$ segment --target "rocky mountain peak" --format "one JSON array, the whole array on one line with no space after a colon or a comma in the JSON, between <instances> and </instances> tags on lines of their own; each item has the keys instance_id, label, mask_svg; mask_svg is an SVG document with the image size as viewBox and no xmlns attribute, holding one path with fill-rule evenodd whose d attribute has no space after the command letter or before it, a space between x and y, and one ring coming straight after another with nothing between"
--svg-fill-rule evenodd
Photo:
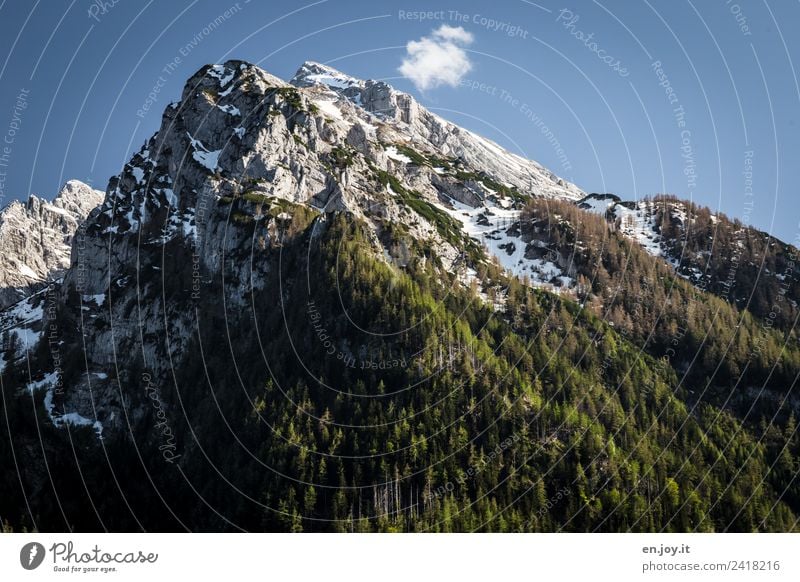
<instances>
[{"instance_id":1,"label":"rocky mountain peak","mask_svg":"<svg viewBox=\"0 0 800 582\"><path fill-rule=\"evenodd\" d=\"M300 67L290 83L300 88L322 87L332 94L340 95L362 109L385 120L393 120L413 124L417 121L422 108L411 95L397 90L385 82L378 80L362 80L346 74L332 67L311 61L307 61Z\"/></svg>"},{"instance_id":2,"label":"rocky mountain peak","mask_svg":"<svg viewBox=\"0 0 800 582\"><path fill-rule=\"evenodd\" d=\"M317 63L306 63L291 84L243 61L233 60L203 67L186 82L180 101L165 108L159 129L109 182L103 203L89 214L81 244L72 246L71 265L59 287L62 297L71 299L72 316L95 320L94 335L85 359L92 374L76 383L51 406L53 418L71 414L98 419L107 429L122 427L123 418L117 393L107 379L116 353L129 353L145 338L141 354L152 378L166 379L170 361L165 352L182 353L188 349L195 315L193 304L222 279L227 307L247 311L249 295L263 291L275 277L269 260L253 260L252 249L255 241L259 257L280 246L285 233L326 228L330 214L343 211L363 225L374 259L406 267L417 249L430 249L437 267L455 274L464 285L475 284L477 273L495 260L508 271L549 287L568 288L575 283L556 265L528 253L526 244L512 228L531 196L576 200L585 194L537 164L430 112L412 97L378 81L360 81ZM67 186L63 205L81 200L81 187ZM103 414L95 413L90 395L102 394ZM164 314L169 312L169 334L164 343ZM136 319L129 316L133 305L139 305Z\"/></svg>"},{"instance_id":3,"label":"rocky mountain peak","mask_svg":"<svg viewBox=\"0 0 800 582\"><path fill-rule=\"evenodd\" d=\"M423 106L410 94L400 91L383 81L357 79L329 66L310 61L303 64L290 82L297 87L315 90L326 99L333 99L336 104L346 100L379 121L390 126L403 134L400 138L411 142L416 146L434 151L441 156L458 159L475 168L482 168L489 174L533 195L579 200L584 195L580 190L535 162L508 151L500 146L434 114Z\"/></svg>"},{"instance_id":4,"label":"rocky mountain peak","mask_svg":"<svg viewBox=\"0 0 800 582\"><path fill-rule=\"evenodd\" d=\"M326 211L347 210L375 225L376 239L380 238L380 222L403 222L415 238L434 241L448 266L460 255L451 228L443 226L452 219L463 231L457 236L478 239L490 234L498 245L485 241L489 251L514 272L524 266L523 245L512 245L520 251L513 253L503 235L491 234L514 220L527 197L536 196L576 200L585 196L578 188L537 164L430 112L411 96L380 81L362 81L319 63L305 62L290 84L244 61L233 60L203 67L186 82L181 101L166 108L160 129L109 183L107 199L88 225L99 259L94 267L104 274L118 261L122 266L145 245L161 246L173 240L189 241L213 272L225 221L211 220L213 213L233 200L282 200ZM114 261L103 263L109 236L114 239ZM90 292L101 293L109 282L104 275ZM406 191L421 202L408 204ZM387 175L397 179L397 187L387 182ZM428 205L435 210L418 212ZM459 203L468 209L459 213Z\"/></svg>"},{"instance_id":5,"label":"rocky mountain peak","mask_svg":"<svg viewBox=\"0 0 800 582\"><path fill-rule=\"evenodd\" d=\"M300 67L293 78L291 79L290 84L299 87L310 87L316 85L323 85L331 88L344 89L355 87L363 87L366 82L341 72L334 68L314 61L306 61Z\"/></svg>"},{"instance_id":6,"label":"rocky mountain peak","mask_svg":"<svg viewBox=\"0 0 800 582\"><path fill-rule=\"evenodd\" d=\"M102 201L104 197L104 193L78 180L73 179L66 182L52 202L52 206L63 209L75 215L80 215L83 219L88 215L90 211L99 205Z\"/></svg>"},{"instance_id":7,"label":"rocky mountain peak","mask_svg":"<svg viewBox=\"0 0 800 582\"><path fill-rule=\"evenodd\" d=\"M41 288L47 282L62 276L70 264L70 249L72 241L80 223L86 218L90 211L102 202L104 194L77 180L71 180L64 185L52 202L31 194L27 201L14 201L0 212L0 306L5 307L20 300Z\"/></svg>"}]
</instances>

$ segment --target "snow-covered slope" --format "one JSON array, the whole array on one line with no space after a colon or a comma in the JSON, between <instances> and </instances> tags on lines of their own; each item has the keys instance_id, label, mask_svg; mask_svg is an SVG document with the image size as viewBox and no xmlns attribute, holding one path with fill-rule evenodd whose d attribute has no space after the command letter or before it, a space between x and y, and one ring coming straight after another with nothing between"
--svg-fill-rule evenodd
<instances>
[{"instance_id":1,"label":"snow-covered slope","mask_svg":"<svg viewBox=\"0 0 800 582\"><path fill-rule=\"evenodd\" d=\"M654 204L648 200L631 203L616 203L611 210L614 217L619 220L619 226L622 234L635 241L651 255L659 257L664 255L661 243L661 236L656 225L656 210Z\"/></svg>"},{"instance_id":2,"label":"snow-covered slope","mask_svg":"<svg viewBox=\"0 0 800 582\"><path fill-rule=\"evenodd\" d=\"M608 209L613 207L617 203L621 201L620 197L610 193L602 194L592 193L577 201L577 205L579 208L605 216Z\"/></svg>"},{"instance_id":3,"label":"snow-covered slope","mask_svg":"<svg viewBox=\"0 0 800 582\"><path fill-rule=\"evenodd\" d=\"M671 196L660 196L632 201L622 201L618 196L611 194L590 194L578 202L578 207L601 215L615 224L621 234L640 245L650 255L660 258L676 270L677 274L697 285L702 283L700 264L707 262L708 256L697 257L684 251L684 246L688 235L687 228L691 228L693 221L696 217L692 216L686 203ZM709 213L708 217L712 223L716 222L716 217ZM713 235L708 235L709 245L713 246Z\"/></svg>"},{"instance_id":4,"label":"snow-covered slope","mask_svg":"<svg viewBox=\"0 0 800 582\"><path fill-rule=\"evenodd\" d=\"M546 253L536 252L533 247L537 246L535 242L528 241L521 235L520 222L520 211L514 208L507 199L501 199L499 203L489 199L479 206L470 206L452 199L440 207L462 224L465 231L485 248L490 255L495 257L500 265L509 273L526 281L532 286L544 288L557 293L572 288L576 282Z\"/></svg>"},{"instance_id":5,"label":"snow-covered slope","mask_svg":"<svg viewBox=\"0 0 800 582\"><path fill-rule=\"evenodd\" d=\"M665 213L669 220L682 224L687 220L686 206L681 201L662 198L647 198L635 201L623 201L615 194L590 194L576 203L581 209L599 214L614 222L618 227L621 234L637 243L651 255L662 258L674 267L679 263L679 257L674 254L674 241L666 241L662 229Z\"/></svg>"},{"instance_id":6,"label":"snow-covered slope","mask_svg":"<svg viewBox=\"0 0 800 582\"><path fill-rule=\"evenodd\" d=\"M4 369L7 363L25 356L35 348L41 338L43 331L42 323L45 304L47 287L8 307L0 313L0 336L2 337L3 353L0 357L0 373Z\"/></svg>"}]
</instances>

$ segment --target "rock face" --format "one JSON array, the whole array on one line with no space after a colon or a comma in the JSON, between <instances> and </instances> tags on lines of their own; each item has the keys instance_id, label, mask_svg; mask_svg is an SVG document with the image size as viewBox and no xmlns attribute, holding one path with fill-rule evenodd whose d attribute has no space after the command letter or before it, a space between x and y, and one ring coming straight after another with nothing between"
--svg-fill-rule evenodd
<instances>
[{"instance_id":1,"label":"rock face","mask_svg":"<svg viewBox=\"0 0 800 582\"><path fill-rule=\"evenodd\" d=\"M346 99L381 122L379 127L387 142L407 141L414 147L430 150L445 158L455 158L474 169L480 169L498 182L511 184L523 192L558 198L581 199L585 194L574 185L563 180L539 164L506 151L496 144L441 118L424 108L410 95L396 90L384 82L356 79L319 63L305 62L290 82L295 86L320 90L323 98L331 101L338 108L342 108L341 100Z\"/></svg>"},{"instance_id":2,"label":"rock face","mask_svg":"<svg viewBox=\"0 0 800 582\"><path fill-rule=\"evenodd\" d=\"M26 202L14 201L0 212L0 303L0 308L5 308L39 290L48 282L61 277L70 264L70 249L79 224L84 220L91 210L102 202L104 194L77 180L73 180L66 183L53 201L49 202L32 195Z\"/></svg>"},{"instance_id":3,"label":"rock face","mask_svg":"<svg viewBox=\"0 0 800 582\"><path fill-rule=\"evenodd\" d=\"M195 306L212 291L225 306L247 310L249 293L262 288L270 275L268 264L252 256L254 243L261 249L275 248L296 215L313 212L319 228L325 228L326 212L347 212L367 224L376 255L401 267L407 263L411 246L425 245L443 268L471 284L481 263L497 261L508 270L544 282L558 280L558 269L542 260L525 258L525 246L508 233L529 196L577 201L585 194L536 163L514 154L427 111L410 96L378 81L361 81L315 63L305 63L289 84L246 62L232 61L201 68L186 84L180 101L167 107L159 130L109 183L103 202L90 213L79 244L72 244L71 263L59 288L59 309L43 309L44 325L61 330L59 360L81 361L82 374L70 369L68 381L61 382L65 372L43 362L30 390L45 389L48 412L57 426L75 419L102 432L132 427L150 409L140 394L122 396L119 385L136 385L143 369L153 386L166 386L197 326ZM405 238L400 244L384 244L390 230L401 227ZM78 197L70 194L51 214L76 206ZM19 350L6 355L6 363L21 356ZM33 302L25 312L40 312ZM70 335L77 326L84 337ZM211 284L222 278L222 290ZM557 284L569 286L568 276Z\"/></svg>"}]
</instances>

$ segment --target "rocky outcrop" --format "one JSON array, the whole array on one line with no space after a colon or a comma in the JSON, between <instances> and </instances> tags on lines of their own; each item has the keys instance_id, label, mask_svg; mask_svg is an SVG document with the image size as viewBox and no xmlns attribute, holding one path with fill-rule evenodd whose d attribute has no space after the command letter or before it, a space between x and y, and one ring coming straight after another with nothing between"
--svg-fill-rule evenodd
<instances>
[{"instance_id":1,"label":"rocky outcrop","mask_svg":"<svg viewBox=\"0 0 800 582\"><path fill-rule=\"evenodd\" d=\"M450 122L424 108L409 94L396 90L383 81L361 80L351 77L325 65L309 61L301 66L291 81L294 86L306 88L324 88L332 97L346 99L381 122L385 142L405 141L424 150L431 149L441 156L460 160L469 167L481 169L497 181L517 188L521 191L535 195L578 200L585 194L574 185L560 178L536 162L509 152L498 145Z\"/></svg>"},{"instance_id":2,"label":"rocky outcrop","mask_svg":"<svg viewBox=\"0 0 800 582\"><path fill-rule=\"evenodd\" d=\"M0 297L0 309L17 302L39 290L48 282L61 277L70 264L70 253L72 242L79 225L94 207L101 203L104 194L77 180L66 182L52 203L33 195L26 201L14 201L0 212Z\"/></svg>"}]
</instances>

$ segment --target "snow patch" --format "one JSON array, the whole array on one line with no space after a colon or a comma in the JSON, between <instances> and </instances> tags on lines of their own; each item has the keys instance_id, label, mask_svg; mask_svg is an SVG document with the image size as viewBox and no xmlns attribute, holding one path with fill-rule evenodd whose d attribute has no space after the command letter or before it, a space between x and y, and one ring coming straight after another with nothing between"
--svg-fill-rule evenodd
<instances>
[{"instance_id":1,"label":"snow patch","mask_svg":"<svg viewBox=\"0 0 800 582\"><path fill-rule=\"evenodd\" d=\"M660 243L660 236L657 231L655 218L656 206L650 201L635 202L633 209L621 204L616 205L613 210L615 217L620 219L620 230L623 235L637 242L650 254L657 257L663 256L663 250Z\"/></svg>"},{"instance_id":2,"label":"snow patch","mask_svg":"<svg viewBox=\"0 0 800 582\"><path fill-rule=\"evenodd\" d=\"M232 80L235 74L235 71L228 72L224 66L224 65L217 64L213 65L209 71L209 75L218 79L220 87L223 88Z\"/></svg>"},{"instance_id":3,"label":"snow patch","mask_svg":"<svg viewBox=\"0 0 800 582\"><path fill-rule=\"evenodd\" d=\"M403 154L399 153L397 147L393 146L389 146L385 150L389 158L400 162L408 164L412 162L411 158Z\"/></svg>"},{"instance_id":4,"label":"snow patch","mask_svg":"<svg viewBox=\"0 0 800 582\"><path fill-rule=\"evenodd\" d=\"M217 108L226 113L233 116L241 116L241 113L239 109L232 105L228 104L226 105L216 105Z\"/></svg>"},{"instance_id":5,"label":"snow patch","mask_svg":"<svg viewBox=\"0 0 800 582\"><path fill-rule=\"evenodd\" d=\"M487 200L484 204L475 208L450 198L450 207L440 204L436 205L462 224L464 232L483 245L489 255L494 257L507 272L520 278L528 277L531 285L546 288L556 292L574 286L574 280L566 275L555 263L541 259L526 259L527 244L518 236L508 233L509 228L519 221L520 211L513 208L507 208Z\"/></svg>"},{"instance_id":6,"label":"snow patch","mask_svg":"<svg viewBox=\"0 0 800 582\"><path fill-rule=\"evenodd\" d=\"M19 272L24 276L30 278L38 279L38 276L31 268L24 264L20 264L18 268Z\"/></svg>"},{"instance_id":7,"label":"snow patch","mask_svg":"<svg viewBox=\"0 0 800 582\"><path fill-rule=\"evenodd\" d=\"M332 101L326 100L316 100L312 102L326 115L332 118L342 120L343 116L341 112L337 106Z\"/></svg>"},{"instance_id":8,"label":"snow patch","mask_svg":"<svg viewBox=\"0 0 800 582\"><path fill-rule=\"evenodd\" d=\"M311 84L316 84L338 89L345 89L355 86L359 86L363 83L360 80L344 74L334 69L321 64L309 61L304 64L295 79L302 79Z\"/></svg>"},{"instance_id":9,"label":"snow patch","mask_svg":"<svg viewBox=\"0 0 800 582\"><path fill-rule=\"evenodd\" d=\"M87 295L83 295L82 298L84 302L95 302L98 306L102 306L105 301L106 295L104 292L99 294Z\"/></svg>"},{"instance_id":10,"label":"snow patch","mask_svg":"<svg viewBox=\"0 0 800 582\"><path fill-rule=\"evenodd\" d=\"M211 171L216 172L220 155L222 150L209 151L202 143L187 132L187 136L190 138L191 144L195 151L192 154L193 159Z\"/></svg>"}]
</instances>

